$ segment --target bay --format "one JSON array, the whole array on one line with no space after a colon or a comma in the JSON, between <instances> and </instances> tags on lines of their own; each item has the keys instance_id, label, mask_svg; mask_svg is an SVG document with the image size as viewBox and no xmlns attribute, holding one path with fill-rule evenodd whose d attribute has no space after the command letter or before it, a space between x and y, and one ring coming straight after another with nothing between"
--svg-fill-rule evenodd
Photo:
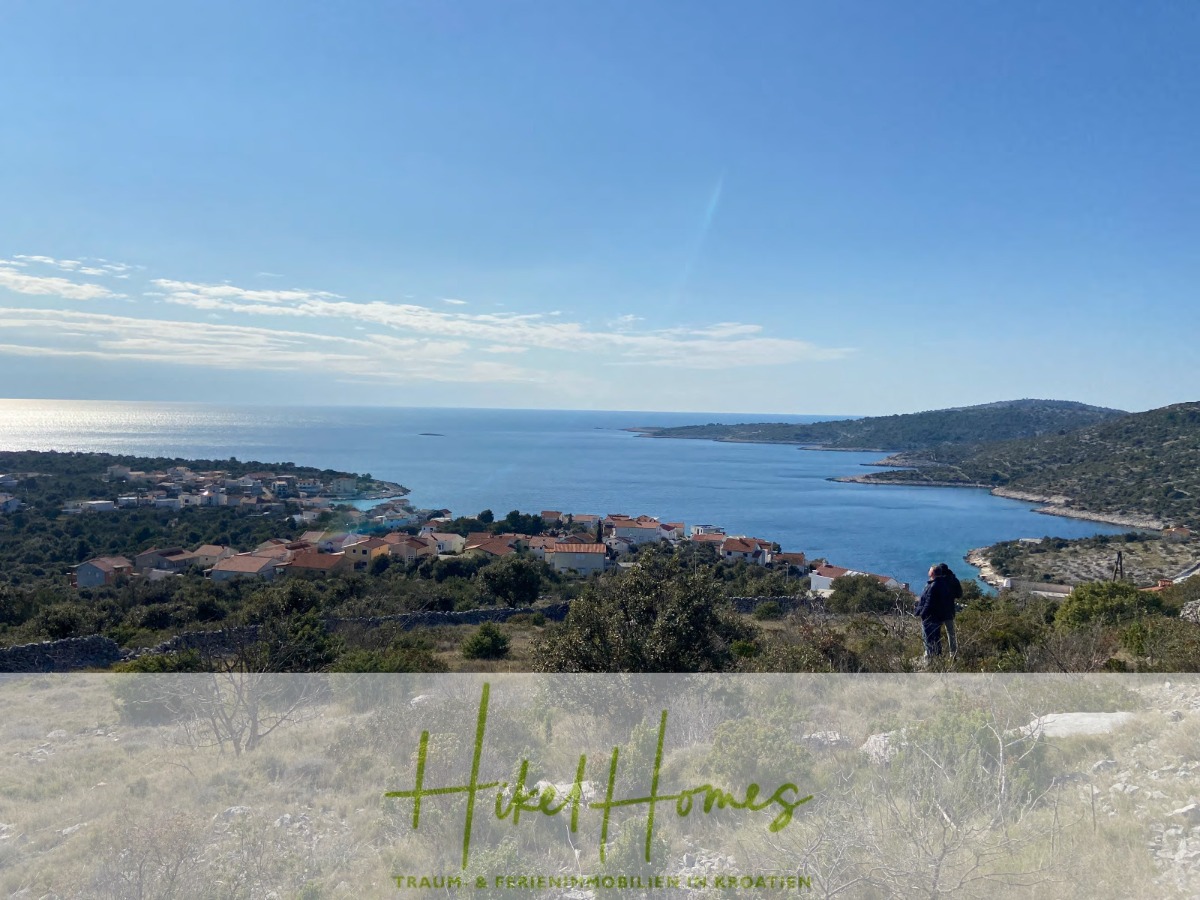
<instances>
[{"instance_id":1,"label":"bay","mask_svg":"<svg viewBox=\"0 0 1200 900\"><path fill-rule=\"evenodd\" d=\"M816 422L829 416L766 416L724 413L269 406L72 401L4 400L0 402L0 449L84 451L171 457L281 461L360 472L407 485L414 505L472 515L488 507L500 517L510 510L645 514L690 524L717 524L731 534L746 534L780 542L784 549L824 558L837 565L892 575L919 588L930 564L946 561L964 576L975 572L961 560L969 549L1007 539L1048 535L1069 538L1128 530L1117 526L1034 514L1032 504L995 497L981 489L875 486L830 482L829 477L857 474L882 453L803 451L791 446L649 439L623 430L629 427L758 421Z\"/></svg>"}]
</instances>

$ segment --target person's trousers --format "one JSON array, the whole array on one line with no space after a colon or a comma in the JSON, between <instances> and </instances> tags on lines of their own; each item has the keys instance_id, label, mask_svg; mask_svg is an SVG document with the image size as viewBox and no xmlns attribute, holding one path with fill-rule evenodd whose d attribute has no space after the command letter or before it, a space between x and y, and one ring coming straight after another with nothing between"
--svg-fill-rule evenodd
<instances>
[{"instance_id":1,"label":"person's trousers","mask_svg":"<svg viewBox=\"0 0 1200 900\"><path fill-rule=\"evenodd\" d=\"M928 619L922 621L924 637L926 657L940 656L942 651L941 630L945 625L949 650L952 656L957 653L957 645L954 620L937 621Z\"/></svg>"}]
</instances>

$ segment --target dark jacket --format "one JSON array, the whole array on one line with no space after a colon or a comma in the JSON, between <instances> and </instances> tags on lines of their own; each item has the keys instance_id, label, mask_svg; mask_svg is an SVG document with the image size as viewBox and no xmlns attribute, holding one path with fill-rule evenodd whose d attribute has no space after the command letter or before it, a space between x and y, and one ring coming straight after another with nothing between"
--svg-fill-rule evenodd
<instances>
[{"instance_id":1,"label":"dark jacket","mask_svg":"<svg viewBox=\"0 0 1200 900\"><path fill-rule=\"evenodd\" d=\"M954 602L962 596L961 584L953 573L936 575L928 581L916 607L916 614L923 619L933 621L947 621L954 619L956 608Z\"/></svg>"}]
</instances>

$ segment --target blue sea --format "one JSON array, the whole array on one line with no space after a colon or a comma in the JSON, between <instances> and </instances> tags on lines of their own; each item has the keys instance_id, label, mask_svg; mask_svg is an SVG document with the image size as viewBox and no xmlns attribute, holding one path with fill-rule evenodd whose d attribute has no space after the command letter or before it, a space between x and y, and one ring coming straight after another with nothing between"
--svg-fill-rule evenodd
<instances>
[{"instance_id":1,"label":"blue sea","mask_svg":"<svg viewBox=\"0 0 1200 900\"><path fill-rule=\"evenodd\" d=\"M824 557L834 564L888 574L919 587L930 564L945 560L963 576L975 572L961 560L969 549L1006 539L1051 535L1068 538L1127 530L1118 527L1033 513L1033 505L991 496L986 490L862 485L830 482L829 477L858 474L882 453L804 451L791 446L648 439L624 430L629 427L758 421L818 421L829 416L771 416L738 414L466 409L307 407L12 400L0 401L0 449L68 450L198 458L281 461L360 472L407 485L414 505L472 515L488 507L501 516L511 510L646 514L672 521L723 526L727 532L778 541L784 549Z\"/></svg>"}]
</instances>

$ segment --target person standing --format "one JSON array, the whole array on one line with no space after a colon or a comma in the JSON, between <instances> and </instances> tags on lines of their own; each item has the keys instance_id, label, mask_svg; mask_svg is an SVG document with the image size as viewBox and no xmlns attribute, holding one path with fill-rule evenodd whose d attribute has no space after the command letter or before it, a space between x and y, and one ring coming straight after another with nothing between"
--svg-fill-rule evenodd
<instances>
[{"instance_id":1,"label":"person standing","mask_svg":"<svg viewBox=\"0 0 1200 900\"><path fill-rule=\"evenodd\" d=\"M949 652L952 657L958 652L954 620L956 609L956 602L963 594L961 584L947 564L941 563L929 569L929 578L916 607L916 613L922 620L926 659L935 656L940 656L942 651L941 630L945 625Z\"/></svg>"}]
</instances>

